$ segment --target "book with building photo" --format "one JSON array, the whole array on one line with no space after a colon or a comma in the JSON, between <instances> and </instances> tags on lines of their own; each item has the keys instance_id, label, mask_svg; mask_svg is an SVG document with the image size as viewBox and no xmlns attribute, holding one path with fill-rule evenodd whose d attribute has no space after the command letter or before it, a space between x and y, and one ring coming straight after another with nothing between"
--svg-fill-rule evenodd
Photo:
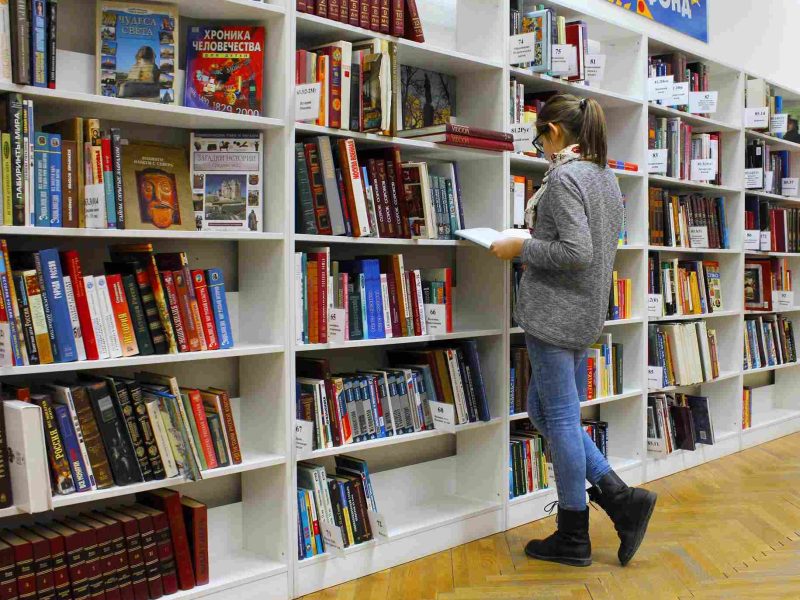
<instances>
[{"instance_id":1,"label":"book with building photo","mask_svg":"<svg viewBox=\"0 0 800 600\"><path fill-rule=\"evenodd\" d=\"M401 65L401 87L400 91L403 121L402 125L403 129L418 129L448 123L456 113L456 77L412 66Z\"/></svg>"}]
</instances>

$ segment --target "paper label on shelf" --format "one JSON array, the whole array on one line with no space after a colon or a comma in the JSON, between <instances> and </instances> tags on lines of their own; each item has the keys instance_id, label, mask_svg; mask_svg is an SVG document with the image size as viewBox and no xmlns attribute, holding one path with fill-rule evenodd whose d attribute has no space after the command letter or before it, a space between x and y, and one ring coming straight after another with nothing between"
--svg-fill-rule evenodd
<instances>
[{"instance_id":1,"label":"paper label on shelf","mask_svg":"<svg viewBox=\"0 0 800 600\"><path fill-rule=\"evenodd\" d=\"M772 290L772 305L773 309L791 309L794 305L793 291L780 291Z\"/></svg>"},{"instance_id":2,"label":"paper label on shelf","mask_svg":"<svg viewBox=\"0 0 800 600\"><path fill-rule=\"evenodd\" d=\"M788 114L777 114L771 116L769 122L769 129L771 133L776 134L783 134L787 132L788 128Z\"/></svg>"},{"instance_id":3,"label":"paper label on shelf","mask_svg":"<svg viewBox=\"0 0 800 600\"><path fill-rule=\"evenodd\" d=\"M321 520L319 522L322 538L324 542L326 552L333 550L338 550L340 551L344 549L344 543L341 528Z\"/></svg>"},{"instance_id":4,"label":"paper label on shelf","mask_svg":"<svg viewBox=\"0 0 800 600\"><path fill-rule=\"evenodd\" d=\"M717 174L717 161L714 159L708 158L710 159L695 159L691 160L691 179L694 181L709 181L714 179Z\"/></svg>"},{"instance_id":5,"label":"paper label on shelf","mask_svg":"<svg viewBox=\"0 0 800 600\"><path fill-rule=\"evenodd\" d=\"M314 423L310 421L297 420L295 426L295 446L297 458L300 459L306 458L310 456L313 450L313 433Z\"/></svg>"},{"instance_id":6,"label":"paper label on shelf","mask_svg":"<svg viewBox=\"0 0 800 600\"><path fill-rule=\"evenodd\" d=\"M789 197L797 197L800 185L800 178L782 178L781 183L782 195Z\"/></svg>"},{"instance_id":7,"label":"paper label on shelf","mask_svg":"<svg viewBox=\"0 0 800 600\"><path fill-rule=\"evenodd\" d=\"M648 78L648 100L653 101L669 100L672 94L673 88L674 78L673 74L668 76L656 77Z\"/></svg>"},{"instance_id":8,"label":"paper label on shelf","mask_svg":"<svg viewBox=\"0 0 800 600\"><path fill-rule=\"evenodd\" d=\"M428 334L447 334L447 313L445 304L424 304L425 317Z\"/></svg>"},{"instance_id":9,"label":"paper label on shelf","mask_svg":"<svg viewBox=\"0 0 800 600\"><path fill-rule=\"evenodd\" d=\"M770 231L760 231L760 249L763 251L771 251L771 235Z\"/></svg>"},{"instance_id":10,"label":"paper label on shelf","mask_svg":"<svg viewBox=\"0 0 800 600\"><path fill-rule=\"evenodd\" d=\"M602 54L589 54L585 56L585 78L588 83L599 83L603 81L604 77L606 61L606 55Z\"/></svg>"},{"instance_id":11,"label":"paper label on shelf","mask_svg":"<svg viewBox=\"0 0 800 600\"><path fill-rule=\"evenodd\" d=\"M569 73L571 66L576 65L576 47L569 44L554 44L551 49L551 69L550 73L556 75L564 75Z\"/></svg>"},{"instance_id":12,"label":"paper label on shelf","mask_svg":"<svg viewBox=\"0 0 800 600\"><path fill-rule=\"evenodd\" d=\"M509 61L512 65L529 62L534 62L535 58L536 32L530 32L511 36L510 43L510 52Z\"/></svg>"},{"instance_id":13,"label":"paper label on shelf","mask_svg":"<svg viewBox=\"0 0 800 600\"><path fill-rule=\"evenodd\" d=\"M744 170L745 180L745 189L759 189L763 188L764 182L764 171L760 168L747 168Z\"/></svg>"},{"instance_id":14,"label":"paper label on shelf","mask_svg":"<svg viewBox=\"0 0 800 600\"><path fill-rule=\"evenodd\" d=\"M523 123L521 124L515 124L510 126L510 132L514 137L514 152L532 152L536 150L533 145L534 133L534 128L532 123Z\"/></svg>"},{"instance_id":15,"label":"paper label on shelf","mask_svg":"<svg viewBox=\"0 0 800 600\"><path fill-rule=\"evenodd\" d=\"M760 249L760 230L745 230L744 235L744 250L759 251Z\"/></svg>"},{"instance_id":16,"label":"paper label on shelf","mask_svg":"<svg viewBox=\"0 0 800 600\"><path fill-rule=\"evenodd\" d=\"M347 313L346 309L328 308L328 342L343 342L347 341L347 329L346 325Z\"/></svg>"},{"instance_id":17,"label":"paper label on shelf","mask_svg":"<svg viewBox=\"0 0 800 600\"><path fill-rule=\"evenodd\" d=\"M691 248L708 248L709 246L708 228L705 226L689 226L689 233Z\"/></svg>"},{"instance_id":18,"label":"paper label on shelf","mask_svg":"<svg viewBox=\"0 0 800 600\"><path fill-rule=\"evenodd\" d=\"M434 429L451 433L455 433L455 409L454 405L440 402L435 402L429 401L429 404L433 419Z\"/></svg>"},{"instance_id":19,"label":"paper label on shelf","mask_svg":"<svg viewBox=\"0 0 800 600\"><path fill-rule=\"evenodd\" d=\"M689 112L695 114L709 114L717 112L718 98L718 91L706 91L704 92L690 92L688 101L689 107Z\"/></svg>"},{"instance_id":20,"label":"paper label on shelf","mask_svg":"<svg viewBox=\"0 0 800 600\"><path fill-rule=\"evenodd\" d=\"M647 157L648 173L653 174L665 174L667 170L668 158L668 149L649 149L647 152Z\"/></svg>"},{"instance_id":21,"label":"paper label on shelf","mask_svg":"<svg viewBox=\"0 0 800 600\"><path fill-rule=\"evenodd\" d=\"M368 510L368 516L373 534L377 533L383 537L388 537L388 529L384 515L382 513Z\"/></svg>"},{"instance_id":22,"label":"paper label on shelf","mask_svg":"<svg viewBox=\"0 0 800 600\"><path fill-rule=\"evenodd\" d=\"M657 366L647 366L648 388L650 390L659 389L663 387L663 367Z\"/></svg>"},{"instance_id":23,"label":"paper label on shelf","mask_svg":"<svg viewBox=\"0 0 800 600\"><path fill-rule=\"evenodd\" d=\"M750 128L754 128L761 129L766 128L770 125L769 108L767 107L759 107L755 108L745 108L745 116L744 114L745 127Z\"/></svg>"},{"instance_id":24,"label":"paper label on shelf","mask_svg":"<svg viewBox=\"0 0 800 600\"><path fill-rule=\"evenodd\" d=\"M648 294L647 299L648 304L647 305L648 317L654 318L658 318L663 316L663 294Z\"/></svg>"},{"instance_id":25,"label":"paper label on shelf","mask_svg":"<svg viewBox=\"0 0 800 600\"><path fill-rule=\"evenodd\" d=\"M295 110L296 111L295 118L298 121L306 121L318 118L320 105L321 91L321 82L296 85Z\"/></svg>"},{"instance_id":26,"label":"paper label on shelf","mask_svg":"<svg viewBox=\"0 0 800 600\"><path fill-rule=\"evenodd\" d=\"M681 82L679 83L673 83L670 95L665 104L668 106L678 106L687 105L689 101L689 82Z\"/></svg>"}]
</instances>

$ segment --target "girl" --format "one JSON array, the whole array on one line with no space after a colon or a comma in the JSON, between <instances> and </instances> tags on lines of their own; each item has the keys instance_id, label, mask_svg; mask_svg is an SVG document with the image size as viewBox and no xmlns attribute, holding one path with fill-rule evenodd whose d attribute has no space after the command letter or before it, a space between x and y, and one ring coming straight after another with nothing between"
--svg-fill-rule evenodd
<instances>
[{"instance_id":1,"label":"girl","mask_svg":"<svg viewBox=\"0 0 800 600\"><path fill-rule=\"evenodd\" d=\"M540 189L526 206L526 225L532 229L532 240L505 239L495 242L490 250L500 259L508 260L519 256L526 267L519 288L515 317L524 331L532 372L527 401L529 418L547 441L555 471L558 500L557 531L545 540L530 540L524 551L533 558L577 566L590 566L589 512L586 501L585 479L593 484L588 495L610 515L621 541L618 557L624 567L631 559L641 543L656 502L656 493L627 486L616 474L581 426L580 401L586 399L587 377L587 348L596 341L604 325L622 216L621 194L614 174L607 166L606 124L603 110L595 100L559 95L551 98L538 114L534 144L551 162Z\"/></svg>"}]
</instances>

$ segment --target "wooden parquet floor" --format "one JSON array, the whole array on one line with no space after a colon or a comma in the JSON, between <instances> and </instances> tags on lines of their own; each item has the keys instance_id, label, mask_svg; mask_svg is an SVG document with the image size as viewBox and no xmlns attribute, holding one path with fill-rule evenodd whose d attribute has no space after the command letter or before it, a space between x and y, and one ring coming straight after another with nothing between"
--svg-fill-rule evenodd
<instances>
[{"instance_id":1,"label":"wooden parquet floor","mask_svg":"<svg viewBox=\"0 0 800 600\"><path fill-rule=\"evenodd\" d=\"M660 496L646 539L632 563L623 569L615 558L618 542L612 525L602 510L592 510L590 518L594 565L581 569L528 560L522 549L529 538L549 535L555 524L552 517L483 539L308 596L303 600L433 600L666 599L675 600L758 599L800 599L800 434L791 435L646 485Z\"/></svg>"}]
</instances>

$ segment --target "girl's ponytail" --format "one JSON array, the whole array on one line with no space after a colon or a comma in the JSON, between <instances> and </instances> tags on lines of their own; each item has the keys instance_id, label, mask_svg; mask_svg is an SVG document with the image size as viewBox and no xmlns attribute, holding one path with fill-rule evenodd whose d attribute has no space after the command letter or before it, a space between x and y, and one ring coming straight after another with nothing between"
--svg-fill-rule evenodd
<instances>
[{"instance_id":1,"label":"girl's ponytail","mask_svg":"<svg viewBox=\"0 0 800 600\"><path fill-rule=\"evenodd\" d=\"M539 113L537 120L537 131L542 132L546 131L546 125L550 123L562 125L571 143L577 143L580 147L584 159L605 167L607 163L607 131L604 111L598 102L591 98L581 99L569 94L561 94L552 97L546 102Z\"/></svg>"}]
</instances>

